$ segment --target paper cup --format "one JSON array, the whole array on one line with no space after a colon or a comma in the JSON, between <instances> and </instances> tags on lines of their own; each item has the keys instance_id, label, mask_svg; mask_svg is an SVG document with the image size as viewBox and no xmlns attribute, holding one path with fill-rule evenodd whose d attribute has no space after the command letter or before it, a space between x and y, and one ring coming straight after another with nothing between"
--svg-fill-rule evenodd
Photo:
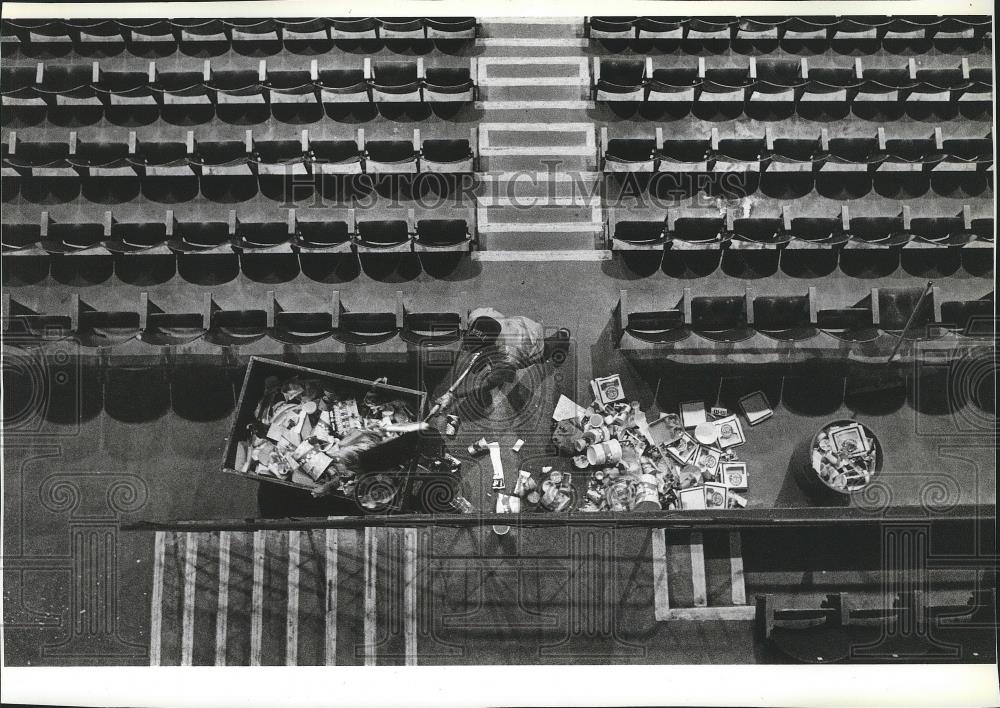
<instances>
[{"instance_id":1,"label":"paper cup","mask_svg":"<svg viewBox=\"0 0 1000 708\"><path fill-rule=\"evenodd\" d=\"M704 445L712 445L718 440L718 429L713 423L709 422L697 424L694 430L694 436L697 441Z\"/></svg>"},{"instance_id":2,"label":"paper cup","mask_svg":"<svg viewBox=\"0 0 1000 708\"><path fill-rule=\"evenodd\" d=\"M602 444L590 446L587 450L587 460L590 465L595 466L601 466L605 464L607 458Z\"/></svg>"}]
</instances>

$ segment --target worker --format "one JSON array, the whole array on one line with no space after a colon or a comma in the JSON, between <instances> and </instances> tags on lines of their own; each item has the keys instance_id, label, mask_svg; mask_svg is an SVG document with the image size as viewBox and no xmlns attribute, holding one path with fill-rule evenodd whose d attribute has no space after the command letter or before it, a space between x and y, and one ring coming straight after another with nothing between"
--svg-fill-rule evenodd
<instances>
[{"instance_id":1,"label":"worker","mask_svg":"<svg viewBox=\"0 0 1000 708\"><path fill-rule=\"evenodd\" d=\"M558 364L563 360L569 347L570 331L563 327L547 338L541 324L523 316L506 316L491 308L478 308L470 313L469 326L463 341L463 351L453 368L452 385L446 393L436 400L431 415L443 414L463 399L478 399L480 410L487 404L492 391L516 379L518 370L553 360Z\"/></svg>"}]
</instances>

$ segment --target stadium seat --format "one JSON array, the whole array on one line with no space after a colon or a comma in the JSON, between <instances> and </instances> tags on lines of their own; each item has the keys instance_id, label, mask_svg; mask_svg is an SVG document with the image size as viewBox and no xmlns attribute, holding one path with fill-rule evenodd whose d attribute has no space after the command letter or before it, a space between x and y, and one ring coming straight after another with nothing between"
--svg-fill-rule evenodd
<instances>
[{"instance_id":1,"label":"stadium seat","mask_svg":"<svg viewBox=\"0 0 1000 708\"><path fill-rule=\"evenodd\" d=\"M24 223L13 222L5 223L0 231L0 244L4 255L20 252L33 251L40 247L41 229L39 223Z\"/></svg>"},{"instance_id":2,"label":"stadium seat","mask_svg":"<svg viewBox=\"0 0 1000 708\"><path fill-rule=\"evenodd\" d=\"M976 233L973 227L970 208L966 204L960 214L948 216L933 216L909 218L909 206L904 206L905 215L904 219L909 221L909 231L913 234L914 238L911 244L921 243L941 247L959 247L967 244L976 238Z\"/></svg>"},{"instance_id":3,"label":"stadium seat","mask_svg":"<svg viewBox=\"0 0 1000 708\"><path fill-rule=\"evenodd\" d=\"M425 39L424 23L422 19L418 17L413 18L393 17L395 18L376 18L378 22L378 38L384 40L409 39Z\"/></svg>"},{"instance_id":4,"label":"stadium seat","mask_svg":"<svg viewBox=\"0 0 1000 708\"><path fill-rule=\"evenodd\" d=\"M400 292L397 298L397 306L394 312L365 312L351 311L338 299L336 305L336 330L334 334L335 338L349 345L368 346L380 343L396 337L402 326L402 305Z\"/></svg>"},{"instance_id":5,"label":"stadium seat","mask_svg":"<svg viewBox=\"0 0 1000 708\"><path fill-rule=\"evenodd\" d=\"M654 213L654 218L649 220L632 220L620 219L617 210L613 208L608 208L607 233L612 250L627 251L662 250L670 240L666 218L656 219Z\"/></svg>"},{"instance_id":6,"label":"stadium seat","mask_svg":"<svg viewBox=\"0 0 1000 708\"><path fill-rule=\"evenodd\" d=\"M881 161L878 151L878 142L876 137L857 137L851 136L828 138L827 129L823 128L821 132L820 145L820 152L817 156L817 162L820 170L826 172L867 172Z\"/></svg>"},{"instance_id":7,"label":"stadium seat","mask_svg":"<svg viewBox=\"0 0 1000 708\"><path fill-rule=\"evenodd\" d=\"M816 322L819 329L832 337L847 343L856 344L875 341L879 336L879 332L874 323L870 296L851 307L836 309L818 310Z\"/></svg>"},{"instance_id":8,"label":"stadium seat","mask_svg":"<svg viewBox=\"0 0 1000 708\"><path fill-rule=\"evenodd\" d=\"M5 106L38 105L44 105L46 94L38 92L44 70L44 66L41 62L33 66L0 66L0 102Z\"/></svg>"},{"instance_id":9,"label":"stadium seat","mask_svg":"<svg viewBox=\"0 0 1000 708\"><path fill-rule=\"evenodd\" d=\"M714 173L730 172L759 173L761 169L761 159L765 149L765 141L763 137L721 137L717 128L713 128L712 133L710 158L712 162Z\"/></svg>"},{"instance_id":10,"label":"stadium seat","mask_svg":"<svg viewBox=\"0 0 1000 708\"><path fill-rule=\"evenodd\" d=\"M202 71L179 70L173 71L162 71L158 69L154 81L150 86L154 96L159 96L159 101L163 104L169 105L182 104L211 104L210 93L208 85L210 66L206 61Z\"/></svg>"},{"instance_id":11,"label":"stadium seat","mask_svg":"<svg viewBox=\"0 0 1000 708\"><path fill-rule=\"evenodd\" d=\"M150 62L147 71L139 68L106 71L100 68L98 80L93 86L106 105L129 105L156 104L156 93L153 88L156 78L156 62Z\"/></svg>"},{"instance_id":12,"label":"stadium seat","mask_svg":"<svg viewBox=\"0 0 1000 708\"><path fill-rule=\"evenodd\" d=\"M896 248L904 246L911 240L912 235L906 228L902 213L894 216L875 214L850 216L849 208L845 204L842 208L842 218L846 224L844 229L850 236L850 240L845 244L845 248Z\"/></svg>"},{"instance_id":13,"label":"stadium seat","mask_svg":"<svg viewBox=\"0 0 1000 708\"><path fill-rule=\"evenodd\" d=\"M111 212L104 212L102 221L89 215L82 215L71 221L55 221L50 219L47 213L43 212L40 233L42 249L52 254L107 255L108 251L103 246L103 242L111 236Z\"/></svg>"},{"instance_id":14,"label":"stadium seat","mask_svg":"<svg viewBox=\"0 0 1000 708\"><path fill-rule=\"evenodd\" d=\"M216 69L210 67L209 78L206 85L215 102L221 104L240 103L264 103L264 86L266 79L266 63L262 60L258 66L233 69Z\"/></svg>"},{"instance_id":15,"label":"stadium seat","mask_svg":"<svg viewBox=\"0 0 1000 708\"><path fill-rule=\"evenodd\" d=\"M355 213L353 208L347 210L344 218L338 218L344 212L312 209L298 211L298 217L295 222L295 232L291 243L301 253L352 253L352 236L355 232ZM310 219L300 218L305 216L314 217Z\"/></svg>"},{"instance_id":16,"label":"stadium seat","mask_svg":"<svg viewBox=\"0 0 1000 708\"><path fill-rule=\"evenodd\" d=\"M177 18L172 18L168 21L179 33L180 42L228 42L230 38L226 25L219 19Z\"/></svg>"},{"instance_id":17,"label":"stadium seat","mask_svg":"<svg viewBox=\"0 0 1000 708\"><path fill-rule=\"evenodd\" d=\"M424 18L425 33L428 39L474 39L478 32L478 23L476 17L437 17L433 18Z\"/></svg>"},{"instance_id":18,"label":"stadium seat","mask_svg":"<svg viewBox=\"0 0 1000 708\"><path fill-rule=\"evenodd\" d=\"M283 39L287 42L302 41L307 42L317 40L330 40L330 21L325 18L275 18L282 31Z\"/></svg>"},{"instance_id":19,"label":"stadium seat","mask_svg":"<svg viewBox=\"0 0 1000 708\"><path fill-rule=\"evenodd\" d=\"M268 336L277 341L288 344L302 345L313 344L327 338L334 333L334 313L332 309L328 311L297 311L284 309L276 298L274 291L267 291L266 303Z\"/></svg>"},{"instance_id":20,"label":"stadium seat","mask_svg":"<svg viewBox=\"0 0 1000 708\"><path fill-rule=\"evenodd\" d=\"M812 338L818 334L817 321L815 288L810 287L806 295L780 296L758 296L753 299L753 323L756 330L767 337L784 342L797 342Z\"/></svg>"},{"instance_id":21,"label":"stadium seat","mask_svg":"<svg viewBox=\"0 0 1000 708\"><path fill-rule=\"evenodd\" d=\"M228 176L251 175L250 162L252 150L252 132L247 130L243 139L235 139L215 138L203 140L195 140L193 153L189 161L195 172L203 176Z\"/></svg>"},{"instance_id":22,"label":"stadium seat","mask_svg":"<svg viewBox=\"0 0 1000 708\"><path fill-rule=\"evenodd\" d=\"M416 173L418 169L418 160L420 152L420 142L419 131L415 129L411 140L365 140L365 171L369 174L383 174Z\"/></svg>"},{"instance_id":23,"label":"stadium seat","mask_svg":"<svg viewBox=\"0 0 1000 708\"><path fill-rule=\"evenodd\" d=\"M176 42L179 36L179 30L168 21L150 18L129 18L116 21L122 29L123 35L128 43L135 43L156 42L161 43L168 42L172 43Z\"/></svg>"},{"instance_id":24,"label":"stadium seat","mask_svg":"<svg viewBox=\"0 0 1000 708\"><path fill-rule=\"evenodd\" d=\"M331 29L331 37L334 39L349 39L353 40L368 39L377 39L378 21L374 18L329 18Z\"/></svg>"},{"instance_id":25,"label":"stadium seat","mask_svg":"<svg viewBox=\"0 0 1000 708\"><path fill-rule=\"evenodd\" d=\"M784 229L783 219L776 216L755 216L736 217L731 210L726 217L726 228L730 236L730 247L736 249L750 249L775 248L783 246L791 240L791 233Z\"/></svg>"},{"instance_id":26,"label":"stadium seat","mask_svg":"<svg viewBox=\"0 0 1000 708\"><path fill-rule=\"evenodd\" d=\"M621 101L639 102L645 100L645 87L647 76L647 68L653 65L650 57L645 60L637 59L602 59L596 56L593 61L593 95L595 100L612 102Z\"/></svg>"},{"instance_id":27,"label":"stadium seat","mask_svg":"<svg viewBox=\"0 0 1000 708\"><path fill-rule=\"evenodd\" d=\"M602 17L589 17L585 22L585 28L586 36L591 39L626 39L635 37L635 21L639 18L633 17L615 17L606 16Z\"/></svg>"},{"instance_id":28,"label":"stadium seat","mask_svg":"<svg viewBox=\"0 0 1000 708\"><path fill-rule=\"evenodd\" d=\"M788 244L788 248L794 249L801 248L833 248L844 245L850 238L850 233L843 228L843 223L839 214L827 216L812 215L792 216L783 205L782 210L782 218L785 223L785 231L791 235L792 239Z\"/></svg>"},{"instance_id":29,"label":"stadium seat","mask_svg":"<svg viewBox=\"0 0 1000 708\"><path fill-rule=\"evenodd\" d=\"M663 128L657 127L656 132L656 140L658 148L657 161L657 172L688 172L703 173L708 171L708 167L711 156L712 142L710 137L691 139L663 139Z\"/></svg>"},{"instance_id":30,"label":"stadium seat","mask_svg":"<svg viewBox=\"0 0 1000 708\"><path fill-rule=\"evenodd\" d=\"M685 23L684 18L676 17L637 17L634 23L637 31L636 36L640 38L670 39L678 40L683 38Z\"/></svg>"},{"instance_id":31,"label":"stadium seat","mask_svg":"<svg viewBox=\"0 0 1000 708\"><path fill-rule=\"evenodd\" d=\"M19 175L51 177L60 176L72 176L76 174L69 162L70 143L54 140L25 142L21 140L16 131L11 131L5 144L6 149L3 158L4 167Z\"/></svg>"},{"instance_id":32,"label":"stadium seat","mask_svg":"<svg viewBox=\"0 0 1000 708\"><path fill-rule=\"evenodd\" d=\"M203 307L201 311L187 312L167 312L156 306L147 293L143 291L140 295L140 327L138 337L142 342L155 346L174 346L190 343L205 335L210 317L210 295L204 299L208 307Z\"/></svg>"},{"instance_id":33,"label":"stadium seat","mask_svg":"<svg viewBox=\"0 0 1000 708\"><path fill-rule=\"evenodd\" d=\"M803 172L812 172L814 165L814 161L821 150L818 132L812 137L783 137L769 126L765 131L765 141L764 150L761 156L766 171L770 173Z\"/></svg>"},{"instance_id":34,"label":"stadium seat","mask_svg":"<svg viewBox=\"0 0 1000 708\"><path fill-rule=\"evenodd\" d=\"M194 175L190 160L189 145L188 140L176 139L164 139L162 140L135 140L128 158L129 162L140 175L153 177L164 176L180 177ZM190 137L190 145L193 152L193 133L189 133Z\"/></svg>"},{"instance_id":35,"label":"stadium seat","mask_svg":"<svg viewBox=\"0 0 1000 708\"><path fill-rule=\"evenodd\" d=\"M284 220L273 219L266 221L244 221L240 219L236 220L234 248L239 251L245 253L291 253L291 242L295 229L294 215Z\"/></svg>"},{"instance_id":36,"label":"stadium seat","mask_svg":"<svg viewBox=\"0 0 1000 708\"><path fill-rule=\"evenodd\" d=\"M258 43L268 41L277 41L281 38L279 32L280 24L273 18L227 18L222 21L233 43L244 42L253 42Z\"/></svg>"},{"instance_id":37,"label":"stadium seat","mask_svg":"<svg viewBox=\"0 0 1000 708\"><path fill-rule=\"evenodd\" d=\"M307 157L307 164L314 174L359 174L363 171L364 147L365 143L363 129L358 129L355 139L310 139Z\"/></svg>"},{"instance_id":38,"label":"stadium seat","mask_svg":"<svg viewBox=\"0 0 1000 708\"><path fill-rule=\"evenodd\" d=\"M656 171L656 159L657 143L654 138L619 138L609 139L607 127L601 127L601 143L604 147L602 168L605 173L622 172L635 172L652 173Z\"/></svg>"},{"instance_id":39,"label":"stadium seat","mask_svg":"<svg viewBox=\"0 0 1000 708\"><path fill-rule=\"evenodd\" d=\"M872 288L872 299L877 305L876 316L873 321L880 330L905 339L926 339L936 335L930 328L935 324L935 295L933 291L921 300L925 288L915 288Z\"/></svg>"},{"instance_id":40,"label":"stadium seat","mask_svg":"<svg viewBox=\"0 0 1000 708\"><path fill-rule=\"evenodd\" d=\"M878 172L896 171L921 172L929 168L942 158L936 150L933 138L887 138L883 127L879 127L877 133L877 155L882 156L876 168Z\"/></svg>"},{"instance_id":41,"label":"stadium seat","mask_svg":"<svg viewBox=\"0 0 1000 708\"><path fill-rule=\"evenodd\" d=\"M264 337L267 332L267 311L261 308L226 309L217 304L213 298L210 303L210 319L206 339L212 343L224 346L247 344L254 342Z\"/></svg>"},{"instance_id":42,"label":"stadium seat","mask_svg":"<svg viewBox=\"0 0 1000 708\"><path fill-rule=\"evenodd\" d=\"M94 86L99 79L99 62L88 64L65 65L45 64L41 82L36 87L36 91L51 105L64 106L101 105L100 97Z\"/></svg>"},{"instance_id":43,"label":"stadium seat","mask_svg":"<svg viewBox=\"0 0 1000 708\"><path fill-rule=\"evenodd\" d=\"M402 62L379 61L373 63L371 76L372 100L376 102L416 102L420 100L420 80L417 63L412 61Z\"/></svg>"},{"instance_id":44,"label":"stadium seat","mask_svg":"<svg viewBox=\"0 0 1000 708\"><path fill-rule=\"evenodd\" d=\"M749 99L756 102L792 102L796 100L800 92L809 82L807 65L803 60L783 59L758 59L751 56L750 77L756 81L751 85Z\"/></svg>"},{"instance_id":45,"label":"stadium seat","mask_svg":"<svg viewBox=\"0 0 1000 708\"><path fill-rule=\"evenodd\" d=\"M737 342L746 340L753 336L752 321L752 297L748 288L744 295L730 296L697 296L692 298L690 312L691 318L690 325L693 332L704 338L718 342Z\"/></svg>"},{"instance_id":46,"label":"stadium seat","mask_svg":"<svg viewBox=\"0 0 1000 708\"><path fill-rule=\"evenodd\" d=\"M414 251L429 253L454 252L464 252L470 250L471 240L468 224L465 219L420 219L416 223L413 245Z\"/></svg>"},{"instance_id":47,"label":"stadium seat","mask_svg":"<svg viewBox=\"0 0 1000 708\"><path fill-rule=\"evenodd\" d=\"M320 99L322 103L347 103L370 102L372 98L366 72L362 69L337 69L333 68L318 70L315 59L311 67L314 81L320 93Z\"/></svg>"},{"instance_id":48,"label":"stadium seat","mask_svg":"<svg viewBox=\"0 0 1000 708\"><path fill-rule=\"evenodd\" d=\"M113 176L131 176L136 173L128 161L129 151L129 144L127 140L115 140L111 139L97 140L78 140L74 131L70 138L70 152L66 161L77 170L81 176L90 177Z\"/></svg>"},{"instance_id":49,"label":"stadium seat","mask_svg":"<svg viewBox=\"0 0 1000 708\"><path fill-rule=\"evenodd\" d=\"M671 248L677 250L715 250L730 242L732 235L726 228L726 216L714 211L703 210L690 212L675 210L668 212L668 235L671 239Z\"/></svg>"},{"instance_id":50,"label":"stadium seat","mask_svg":"<svg viewBox=\"0 0 1000 708\"><path fill-rule=\"evenodd\" d=\"M749 66L730 66L706 68L704 58L698 59L702 67L700 71L702 81L695 94L697 102L737 103L741 105L747 100L750 87L754 85L755 81L751 76Z\"/></svg>"},{"instance_id":51,"label":"stadium seat","mask_svg":"<svg viewBox=\"0 0 1000 708\"><path fill-rule=\"evenodd\" d=\"M166 251L165 245L168 238L167 231L167 224L173 221L173 212L168 212L167 221L121 222L113 219L111 230L111 238L106 241L104 245L110 252L125 255L150 254L160 251Z\"/></svg>"},{"instance_id":52,"label":"stadium seat","mask_svg":"<svg viewBox=\"0 0 1000 708\"><path fill-rule=\"evenodd\" d=\"M308 140L308 133L304 131L302 137L295 139L276 139L254 140L250 160L258 175L277 175L282 176L306 174L307 170L304 162L309 149Z\"/></svg>"},{"instance_id":53,"label":"stadium seat","mask_svg":"<svg viewBox=\"0 0 1000 708\"><path fill-rule=\"evenodd\" d=\"M995 304L993 292L977 300L959 301L948 301L940 303L941 320L942 326L953 332L970 336L994 336L996 324Z\"/></svg>"},{"instance_id":54,"label":"stadium seat","mask_svg":"<svg viewBox=\"0 0 1000 708\"><path fill-rule=\"evenodd\" d=\"M936 172L960 172L986 170L990 169L993 163L993 142L991 133L981 138L944 138L940 128L935 128L934 135L934 145L933 152L939 157L930 168Z\"/></svg>"},{"instance_id":55,"label":"stadium seat","mask_svg":"<svg viewBox=\"0 0 1000 708\"><path fill-rule=\"evenodd\" d=\"M361 220L357 221L356 247L359 254L368 253L396 253L412 251L411 236L413 232L414 210L408 210L407 219L379 220Z\"/></svg>"},{"instance_id":56,"label":"stadium seat","mask_svg":"<svg viewBox=\"0 0 1000 708\"><path fill-rule=\"evenodd\" d=\"M630 302L627 290L619 290L619 300L612 312L613 328L616 346L620 346L625 333L641 341L653 344L663 344L681 341L690 335L690 329L688 325L688 304L690 300L690 289L685 289L685 296L672 308L668 309L633 312L630 308Z\"/></svg>"},{"instance_id":57,"label":"stadium seat","mask_svg":"<svg viewBox=\"0 0 1000 708\"><path fill-rule=\"evenodd\" d=\"M463 335L465 324L462 314L454 312L417 312L409 311L404 304L402 318L401 339L413 345L421 347L434 347L445 346L459 341Z\"/></svg>"},{"instance_id":58,"label":"stadium seat","mask_svg":"<svg viewBox=\"0 0 1000 708\"><path fill-rule=\"evenodd\" d=\"M695 99L695 92L703 83L698 66L682 66L676 66L655 68L650 71L647 65L647 71L649 78L647 85L646 101L653 102L692 103Z\"/></svg>"},{"instance_id":59,"label":"stadium seat","mask_svg":"<svg viewBox=\"0 0 1000 708\"><path fill-rule=\"evenodd\" d=\"M686 39L699 41L714 40L729 41L732 37L733 30L738 26L739 18L731 16L727 17L720 16L707 18L701 17L690 17L686 24Z\"/></svg>"},{"instance_id":60,"label":"stadium seat","mask_svg":"<svg viewBox=\"0 0 1000 708\"><path fill-rule=\"evenodd\" d=\"M268 68L263 86L265 98L268 103L314 103L318 100L316 94L317 90L310 71L293 69L279 70Z\"/></svg>"},{"instance_id":61,"label":"stadium seat","mask_svg":"<svg viewBox=\"0 0 1000 708\"><path fill-rule=\"evenodd\" d=\"M424 172L447 173L471 173L475 171L475 156L474 149L477 145L477 132L474 127L471 131L471 139L426 139L422 141L419 158L419 171Z\"/></svg>"},{"instance_id":62,"label":"stadium seat","mask_svg":"<svg viewBox=\"0 0 1000 708\"><path fill-rule=\"evenodd\" d=\"M233 213L230 222L220 221L179 221L173 225L173 235L168 241L169 249L181 254L231 253L231 245L234 237L235 213Z\"/></svg>"},{"instance_id":63,"label":"stadium seat","mask_svg":"<svg viewBox=\"0 0 1000 708\"><path fill-rule=\"evenodd\" d=\"M424 68L422 58L418 62L418 73L422 87L421 96L423 101L434 102L470 102L476 99L475 68L475 59L470 60L470 67L457 67L453 68L437 67Z\"/></svg>"},{"instance_id":64,"label":"stadium seat","mask_svg":"<svg viewBox=\"0 0 1000 708\"><path fill-rule=\"evenodd\" d=\"M140 316L137 311L117 310L99 310L91 308L81 301L78 295L73 295L74 302L72 306L76 313L76 322L74 328L77 340L81 346L93 348L113 346L121 344L137 337L140 330Z\"/></svg>"},{"instance_id":65,"label":"stadium seat","mask_svg":"<svg viewBox=\"0 0 1000 708\"><path fill-rule=\"evenodd\" d=\"M858 68L847 65L817 66L813 63L805 63L808 81L804 85L798 98L800 102L826 103L833 104L847 104L852 101L857 92L864 83L864 79L858 72Z\"/></svg>"},{"instance_id":66,"label":"stadium seat","mask_svg":"<svg viewBox=\"0 0 1000 708\"><path fill-rule=\"evenodd\" d=\"M98 19L76 18L63 21L71 40L76 42L93 44L98 43L111 43L124 42L125 34L122 27L116 20L108 19Z\"/></svg>"}]
</instances>

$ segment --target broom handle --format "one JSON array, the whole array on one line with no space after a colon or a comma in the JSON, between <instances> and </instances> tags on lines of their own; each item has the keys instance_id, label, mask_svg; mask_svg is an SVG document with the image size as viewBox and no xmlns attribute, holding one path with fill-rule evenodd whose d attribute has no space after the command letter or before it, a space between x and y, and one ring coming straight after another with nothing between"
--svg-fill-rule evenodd
<instances>
[{"instance_id":1,"label":"broom handle","mask_svg":"<svg viewBox=\"0 0 1000 708\"><path fill-rule=\"evenodd\" d=\"M907 331L911 325L927 295L931 292L933 285L933 281L928 281L926 288L918 300L899 335L893 350L886 363L891 363L898 351L905 337Z\"/></svg>"},{"instance_id":2,"label":"broom handle","mask_svg":"<svg viewBox=\"0 0 1000 708\"><path fill-rule=\"evenodd\" d=\"M467 376L476 362L482 355L482 350L473 354L469 362L463 370L447 390L444 395L448 395L453 393ZM437 414L441 408L441 404L435 404L428 413L425 419L429 418Z\"/></svg>"}]
</instances>

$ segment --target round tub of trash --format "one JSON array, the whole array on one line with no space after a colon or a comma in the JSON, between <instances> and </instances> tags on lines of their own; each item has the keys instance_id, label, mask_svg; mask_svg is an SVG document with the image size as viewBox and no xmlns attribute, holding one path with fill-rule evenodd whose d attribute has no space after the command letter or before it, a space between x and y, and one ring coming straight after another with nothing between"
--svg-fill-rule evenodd
<instances>
[{"instance_id":1,"label":"round tub of trash","mask_svg":"<svg viewBox=\"0 0 1000 708\"><path fill-rule=\"evenodd\" d=\"M812 437L809 449L809 460L800 468L801 478L807 490L819 496L844 498L862 491L873 483L882 470L884 459L881 443L872 430L859 422L847 419L839 419L826 424Z\"/></svg>"}]
</instances>

